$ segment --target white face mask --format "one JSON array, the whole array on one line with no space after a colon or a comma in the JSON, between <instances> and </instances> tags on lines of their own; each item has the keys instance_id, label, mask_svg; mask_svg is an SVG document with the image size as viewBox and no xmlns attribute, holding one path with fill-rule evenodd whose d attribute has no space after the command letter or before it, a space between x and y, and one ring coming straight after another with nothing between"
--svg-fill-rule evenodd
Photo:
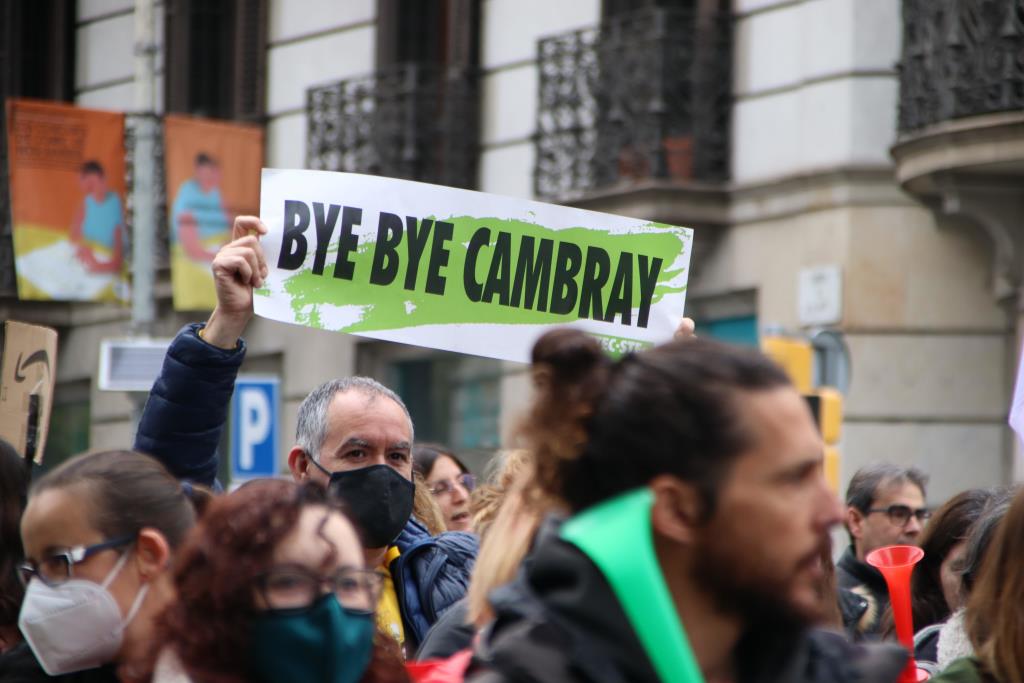
<instances>
[{"instance_id":1,"label":"white face mask","mask_svg":"<svg viewBox=\"0 0 1024 683\"><path fill-rule=\"evenodd\" d=\"M82 579L70 579L55 587L48 586L37 577L31 580L26 591L18 622L19 628L45 672L52 676L98 667L113 660L121 647L124 630L141 606L149 587L145 584L136 596L127 616L123 619L117 602L107 588L127 561L130 550L124 553L101 584Z\"/></svg>"}]
</instances>

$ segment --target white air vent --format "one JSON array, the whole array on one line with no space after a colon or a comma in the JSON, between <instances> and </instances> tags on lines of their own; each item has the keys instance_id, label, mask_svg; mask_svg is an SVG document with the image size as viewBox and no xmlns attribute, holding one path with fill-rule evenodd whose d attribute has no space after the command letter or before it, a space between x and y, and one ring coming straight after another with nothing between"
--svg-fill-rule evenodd
<instances>
[{"instance_id":1,"label":"white air vent","mask_svg":"<svg viewBox=\"0 0 1024 683\"><path fill-rule=\"evenodd\" d=\"M149 392L160 372L170 339L147 339L106 339L101 342L99 365L99 389L109 391L140 391Z\"/></svg>"}]
</instances>

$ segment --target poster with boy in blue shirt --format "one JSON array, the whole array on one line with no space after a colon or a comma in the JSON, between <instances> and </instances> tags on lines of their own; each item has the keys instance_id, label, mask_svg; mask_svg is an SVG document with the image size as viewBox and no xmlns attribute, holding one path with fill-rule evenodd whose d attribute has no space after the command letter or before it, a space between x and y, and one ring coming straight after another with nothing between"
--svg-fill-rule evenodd
<instances>
[{"instance_id":1,"label":"poster with boy in blue shirt","mask_svg":"<svg viewBox=\"0 0 1024 683\"><path fill-rule=\"evenodd\" d=\"M167 212L173 303L176 311L210 311L216 303L211 264L218 250L230 240L234 216L255 213L259 205L260 172L263 158L263 131L260 126L169 114L164 119L165 174L168 200Z\"/></svg>"},{"instance_id":2,"label":"poster with boy in blue shirt","mask_svg":"<svg viewBox=\"0 0 1024 683\"><path fill-rule=\"evenodd\" d=\"M85 195L71 226L70 239L75 246L75 256L91 273L119 273L123 265L124 219L121 200L116 193L108 189L103 167L93 159L82 164L80 175L80 187Z\"/></svg>"},{"instance_id":3,"label":"poster with boy in blue shirt","mask_svg":"<svg viewBox=\"0 0 1024 683\"><path fill-rule=\"evenodd\" d=\"M123 113L86 109L64 103L11 99L7 101L7 125L10 213L18 297L27 301L85 301L126 302L130 294L126 269L128 236L124 199L126 186Z\"/></svg>"},{"instance_id":4,"label":"poster with boy in blue shirt","mask_svg":"<svg viewBox=\"0 0 1024 683\"><path fill-rule=\"evenodd\" d=\"M180 244L186 256L192 260L206 264L211 263L218 249L230 239L230 226L220 192L221 171L218 162L206 153L200 152L195 159L194 177L187 180L179 187L172 209L172 241Z\"/></svg>"}]
</instances>

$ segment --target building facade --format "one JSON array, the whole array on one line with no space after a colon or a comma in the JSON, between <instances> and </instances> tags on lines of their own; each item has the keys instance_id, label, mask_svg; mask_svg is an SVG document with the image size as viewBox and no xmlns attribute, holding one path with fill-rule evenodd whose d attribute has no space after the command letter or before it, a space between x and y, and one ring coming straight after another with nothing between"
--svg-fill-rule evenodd
<instances>
[{"instance_id":1,"label":"building facade","mask_svg":"<svg viewBox=\"0 0 1024 683\"><path fill-rule=\"evenodd\" d=\"M159 110L262 122L266 131L266 166L371 172L693 226L697 233L686 309L705 334L750 344L769 326L805 336L817 331L800 316L800 271L824 266L841 273L837 316L828 327L848 346L850 363L841 447L843 484L857 467L876 458L920 466L933 474L933 501L968 486L996 484L1016 477L1015 445L1005 421L1016 361L1022 219L1019 175L1024 159L1020 94L1024 78L1010 59L983 84L1011 93L960 108L939 106L964 83L944 83L939 57L976 64L991 31L1010 53L1021 46L1021 1L949 3L944 0L573 0L555 3L538 0L237 0L229 2L169 0L156 4ZM281 376L284 442L290 441L298 402L320 381L357 372L374 375L400 392L410 405L421 438L443 441L479 460L507 441L530 391L525 367L254 320L246 337L250 351L243 371ZM26 26L49 26L43 44L66 46L37 69L48 86L29 88L32 74L5 74L0 93L70 100L81 106L134 112L134 9L131 0L47 2L51 16L14 18ZM128 310L95 305L26 304L9 297L0 300L3 317L49 323L61 331L57 394L51 449L54 460L78 449L124 446L141 396L99 390L94 377L100 340L130 333ZM166 271L158 279L159 335L170 336L184 323L206 315L171 312ZM7 32L0 50L22 56L40 48ZM948 46L949 25L966 27L960 43Z\"/></svg>"}]
</instances>

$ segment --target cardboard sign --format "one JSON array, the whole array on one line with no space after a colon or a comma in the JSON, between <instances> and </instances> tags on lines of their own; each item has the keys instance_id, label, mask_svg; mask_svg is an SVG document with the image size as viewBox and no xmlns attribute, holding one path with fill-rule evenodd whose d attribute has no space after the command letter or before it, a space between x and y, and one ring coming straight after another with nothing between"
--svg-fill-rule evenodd
<instances>
[{"instance_id":1,"label":"cardboard sign","mask_svg":"<svg viewBox=\"0 0 1024 683\"><path fill-rule=\"evenodd\" d=\"M670 340L683 314L693 231L664 224L464 190L359 174L263 169L260 214L270 233L262 240L270 270L265 286L255 293L255 313L274 320L492 358L526 362L535 339L553 325L572 325L591 333L614 355Z\"/></svg>"},{"instance_id":2,"label":"cardboard sign","mask_svg":"<svg viewBox=\"0 0 1024 683\"><path fill-rule=\"evenodd\" d=\"M25 457L41 465L46 444L56 377L57 332L50 328L11 321L6 321L3 327L2 352L0 356L0 436L11 443Z\"/></svg>"},{"instance_id":3,"label":"cardboard sign","mask_svg":"<svg viewBox=\"0 0 1024 683\"><path fill-rule=\"evenodd\" d=\"M124 206L125 188L124 114L92 110L61 103L7 100L7 125L11 205L18 297L25 300L127 301L129 293L126 263L127 241Z\"/></svg>"},{"instance_id":4,"label":"cardboard sign","mask_svg":"<svg viewBox=\"0 0 1024 683\"><path fill-rule=\"evenodd\" d=\"M210 310L217 304L210 265L218 249L229 240L234 216L255 213L259 202L260 170L263 164L263 130L261 126L201 119L178 115L166 115L164 124L170 253L173 301L175 310Z\"/></svg>"}]
</instances>

